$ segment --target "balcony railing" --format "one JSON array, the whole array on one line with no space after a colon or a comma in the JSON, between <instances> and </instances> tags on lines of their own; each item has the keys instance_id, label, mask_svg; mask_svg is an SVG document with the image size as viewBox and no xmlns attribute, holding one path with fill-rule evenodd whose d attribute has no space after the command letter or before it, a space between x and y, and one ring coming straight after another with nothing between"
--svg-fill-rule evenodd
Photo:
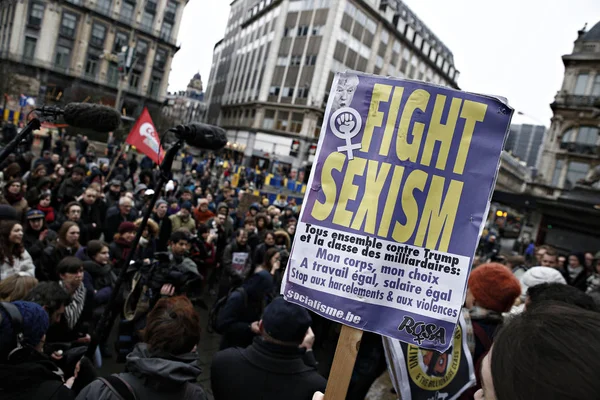
<instances>
[{"instance_id":1,"label":"balcony railing","mask_svg":"<svg viewBox=\"0 0 600 400\"><path fill-rule=\"evenodd\" d=\"M585 155L597 156L600 155L600 146L589 144L573 142L563 142L560 144L560 148L570 153L575 153Z\"/></svg>"},{"instance_id":2,"label":"balcony railing","mask_svg":"<svg viewBox=\"0 0 600 400\"><path fill-rule=\"evenodd\" d=\"M560 93L556 96L555 103L563 106L572 107L600 107L600 96L573 95Z\"/></svg>"}]
</instances>

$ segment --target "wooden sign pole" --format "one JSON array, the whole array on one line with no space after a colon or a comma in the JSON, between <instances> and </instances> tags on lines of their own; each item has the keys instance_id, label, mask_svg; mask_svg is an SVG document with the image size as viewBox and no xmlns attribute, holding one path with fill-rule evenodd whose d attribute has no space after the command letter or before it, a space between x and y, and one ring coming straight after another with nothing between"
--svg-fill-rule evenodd
<instances>
[{"instance_id":1,"label":"wooden sign pole","mask_svg":"<svg viewBox=\"0 0 600 400\"><path fill-rule=\"evenodd\" d=\"M338 341L331 371L329 376L324 399L327 400L344 400L347 393L363 333L362 330L343 325L341 331Z\"/></svg>"}]
</instances>

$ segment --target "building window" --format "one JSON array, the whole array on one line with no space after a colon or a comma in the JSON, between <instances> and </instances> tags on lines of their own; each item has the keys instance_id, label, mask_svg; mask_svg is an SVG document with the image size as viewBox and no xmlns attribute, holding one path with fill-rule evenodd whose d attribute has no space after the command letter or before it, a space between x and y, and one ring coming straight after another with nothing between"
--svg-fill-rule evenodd
<instances>
[{"instance_id":1,"label":"building window","mask_svg":"<svg viewBox=\"0 0 600 400\"><path fill-rule=\"evenodd\" d=\"M315 36L322 36L323 26L313 26L312 31L312 35Z\"/></svg>"},{"instance_id":2,"label":"building window","mask_svg":"<svg viewBox=\"0 0 600 400\"><path fill-rule=\"evenodd\" d=\"M302 56L300 55L292 55L290 61L290 65L293 66L298 66L302 64Z\"/></svg>"},{"instance_id":3,"label":"building window","mask_svg":"<svg viewBox=\"0 0 600 400\"><path fill-rule=\"evenodd\" d=\"M284 29L283 36L286 37L292 37L296 36L293 34L297 31L292 27L285 27Z\"/></svg>"},{"instance_id":4,"label":"building window","mask_svg":"<svg viewBox=\"0 0 600 400\"><path fill-rule=\"evenodd\" d=\"M309 89L308 87L302 87L297 90L297 98L306 98L308 97Z\"/></svg>"},{"instance_id":5,"label":"building window","mask_svg":"<svg viewBox=\"0 0 600 400\"><path fill-rule=\"evenodd\" d=\"M135 6L132 4L128 2L124 1L122 4L121 10L120 17L122 21L128 22L132 21L134 14Z\"/></svg>"},{"instance_id":6,"label":"building window","mask_svg":"<svg viewBox=\"0 0 600 400\"><path fill-rule=\"evenodd\" d=\"M122 52L122 48L128 45L128 35L122 32L117 32L115 36L115 39L113 48L113 52L118 53Z\"/></svg>"},{"instance_id":7,"label":"building window","mask_svg":"<svg viewBox=\"0 0 600 400\"><path fill-rule=\"evenodd\" d=\"M98 60L95 56L88 55L88 58L86 62L85 69L85 75L89 77L95 77L98 71Z\"/></svg>"},{"instance_id":8,"label":"building window","mask_svg":"<svg viewBox=\"0 0 600 400\"><path fill-rule=\"evenodd\" d=\"M278 96L280 92L280 87L278 86L271 86L269 90L269 95L272 96Z\"/></svg>"},{"instance_id":9,"label":"building window","mask_svg":"<svg viewBox=\"0 0 600 400\"><path fill-rule=\"evenodd\" d=\"M263 119L263 123L262 125L264 129L273 129L274 127L275 110L265 110L265 115Z\"/></svg>"},{"instance_id":10,"label":"building window","mask_svg":"<svg viewBox=\"0 0 600 400\"><path fill-rule=\"evenodd\" d=\"M297 36L307 36L309 31L309 29L308 25L302 25L297 28Z\"/></svg>"},{"instance_id":11,"label":"building window","mask_svg":"<svg viewBox=\"0 0 600 400\"><path fill-rule=\"evenodd\" d=\"M282 91L282 97L293 97L294 89L293 87L284 87Z\"/></svg>"},{"instance_id":12,"label":"building window","mask_svg":"<svg viewBox=\"0 0 600 400\"><path fill-rule=\"evenodd\" d=\"M590 145L594 146L598 143L599 129L591 126L580 126L577 138L577 142L586 145Z\"/></svg>"},{"instance_id":13,"label":"building window","mask_svg":"<svg viewBox=\"0 0 600 400\"><path fill-rule=\"evenodd\" d=\"M35 56L35 51L37 43L37 39L32 37L26 37L25 39L23 57L27 60L33 60Z\"/></svg>"},{"instance_id":14,"label":"building window","mask_svg":"<svg viewBox=\"0 0 600 400\"><path fill-rule=\"evenodd\" d=\"M305 64L310 66L314 66L316 63L317 55L307 55L306 57Z\"/></svg>"},{"instance_id":15,"label":"building window","mask_svg":"<svg viewBox=\"0 0 600 400\"><path fill-rule=\"evenodd\" d=\"M586 93L587 86L588 80L588 75L587 73L585 74L579 74L577 77L574 92L575 95L585 95Z\"/></svg>"},{"instance_id":16,"label":"building window","mask_svg":"<svg viewBox=\"0 0 600 400\"><path fill-rule=\"evenodd\" d=\"M159 48L156 52L154 67L160 70L164 70L165 66L166 66L167 54L166 50Z\"/></svg>"},{"instance_id":17,"label":"building window","mask_svg":"<svg viewBox=\"0 0 600 400\"><path fill-rule=\"evenodd\" d=\"M164 20L174 22L177 11L177 5L178 4L173 1L168 1L166 7L164 16Z\"/></svg>"},{"instance_id":18,"label":"building window","mask_svg":"<svg viewBox=\"0 0 600 400\"><path fill-rule=\"evenodd\" d=\"M289 112L285 112L279 111L278 114L275 129L277 130L286 131L288 127L288 124Z\"/></svg>"},{"instance_id":19,"label":"building window","mask_svg":"<svg viewBox=\"0 0 600 400\"><path fill-rule=\"evenodd\" d=\"M62 69L66 69L69 67L70 57L70 48L63 46L58 45L56 49L55 64L55 66Z\"/></svg>"},{"instance_id":20,"label":"building window","mask_svg":"<svg viewBox=\"0 0 600 400\"><path fill-rule=\"evenodd\" d=\"M170 23L165 21L162 26L161 29L160 37L164 40L170 40L173 27L174 26Z\"/></svg>"},{"instance_id":21,"label":"building window","mask_svg":"<svg viewBox=\"0 0 600 400\"><path fill-rule=\"evenodd\" d=\"M564 161L559 159L560 160L556 160L556 163L553 175L552 182L552 186L557 187L558 187L560 178L564 164Z\"/></svg>"},{"instance_id":22,"label":"building window","mask_svg":"<svg viewBox=\"0 0 600 400\"><path fill-rule=\"evenodd\" d=\"M97 24L93 24L92 31L90 39L90 44L94 46L101 47L105 46L104 45L105 38L106 34L106 27L102 25Z\"/></svg>"},{"instance_id":23,"label":"building window","mask_svg":"<svg viewBox=\"0 0 600 400\"><path fill-rule=\"evenodd\" d=\"M288 60L287 56L279 56L277 60L277 66L286 66L287 64L287 60Z\"/></svg>"},{"instance_id":24,"label":"building window","mask_svg":"<svg viewBox=\"0 0 600 400\"><path fill-rule=\"evenodd\" d=\"M129 83L130 88L135 89L137 90L139 85L140 78L140 74L135 72L131 74L131 75Z\"/></svg>"},{"instance_id":25,"label":"building window","mask_svg":"<svg viewBox=\"0 0 600 400\"><path fill-rule=\"evenodd\" d=\"M600 96L600 74L597 74L595 77L592 89L592 96Z\"/></svg>"},{"instance_id":26,"label":"building window","mask_svg":"<svg viewBox=\"0 0 600 400\"><path fill-rule=\"evenodd\" d=\"M145 63L148 51L148 43L144 41L140 40L138 40L136 44L136 56L138 63Z\"/></svg>"},{"instance_id":27,"label":"building window","mask_svg":"<svg viewBox=\"0 0 600 400\"><path fill-rule=\"evenodd\" d=\"M381 42L387 45L389 40L389 34L387 30L383 29L381 32Z\"/></svg>"},{"instance_id":28,"label":"building window","mask_svg":"<svg viewBox=\"0 0 600 400\"><path fill-rule=\"evenodd\" d=\"M98 8L100 12L106 14L110 13L112 5L112 1L110 0L98 0Z\"/></svg>"},{"instance_id":29,"label":"building window","mask_svg":"<svg viewBox=\"0 0 600 400\"><path fill-rule=\"evenodd\" d=\"M31 3L30 14L29 13L28 23L29 25L37 27L41 26L42 21L44 13L44 7L42 4L36 3Z\"/></svg>"},{"instance_id":30,"label":"building window","mask_svg":"<svg viewBox=\"0 0 600 400\"><path fill-rule=\"evenodd\" d=\"M63 13L60 29L60 34L67 37L74 38L77 25L77 18L75 15L68 13Z\"/></svg>"},{"instance_id":31,"label":"building window","mask_svg":"<svg viewBox=\"0 0 600 400\"><path fill-rule=\"evenodd\" d=\"M588 172L590 167L588 163L577 162L571 161L568 165L566 181L564 186L566 189L570 189L574 187L578 181L585 178Z\"/></svg>"},{"instance_id":32,"label":"building window","mask_svg":"<svg viewBox=\"0 0 600 400\"><path fill-rule=\"evenodd\" d=\"M161 78L154 76L153 76L150 81L148 90L148 94L153 97L157 97L159 93L161 82Z\"/></svg>"},{"instance_id":33,"label":"building window","mask_svg":"<svg viewBox=\"0 0 600 400\"><path fill-rule=\"evenodd\" d=\"M302 128L302 124L304 116L302 113L292 113L292 116L290 126L290 132L299 133L301 132Z\"/></svg>"},{"instance_id":34,"label":"building window","mask_svg":"<svg viewBox=\"0 0 600 400\"><path fill-rule=\"evenodd\" d=\"M117 86L119 81L119 76L118 65L115 63L110 62L108 66L107 77L107 83L112 86Z\"/></svg>"},{"instance_id":35,"label":"building window","mask_svg":"<svg viewBox=\"0 0 600 400\"><path fill-rule=\"evenodd\" d=\"M146 10L144 10L142 17L141 25L144 30L149 31L151 32L153 28L154 16L155 15L151 13Z\"/></svg>"}]
</instances>

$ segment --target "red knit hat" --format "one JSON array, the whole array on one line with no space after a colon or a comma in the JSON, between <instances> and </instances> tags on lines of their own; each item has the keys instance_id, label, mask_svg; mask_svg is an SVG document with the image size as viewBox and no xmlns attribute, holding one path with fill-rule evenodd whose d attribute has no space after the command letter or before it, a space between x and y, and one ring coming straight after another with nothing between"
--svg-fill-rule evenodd
<instances>
[{"instance_id":1,"label":"red knit hat","mask_svg":"<svg viewBox=\"0 0 600 400\"><path fill-rule=\"evenodd\" d=\"M121 234L128 232L135 232L138 230L137 229L136 225L132 222L127 222L127 221L121 223L118 228L118 233Z\"/></svg>"},{"instance_id":2,"label":"red knit hat","mask_svg":"<svg viewBox=\"0 0 600 400\"><path fill-rule=\"evenodd\" d=\"M473 295L478 305L486 309L501 313L509 311L516 299L521 293L521 287L518 280L506 266L498 263L488 263L475 268L471 273L468 282L468 287Z\"/></svg>"}]
</instances>

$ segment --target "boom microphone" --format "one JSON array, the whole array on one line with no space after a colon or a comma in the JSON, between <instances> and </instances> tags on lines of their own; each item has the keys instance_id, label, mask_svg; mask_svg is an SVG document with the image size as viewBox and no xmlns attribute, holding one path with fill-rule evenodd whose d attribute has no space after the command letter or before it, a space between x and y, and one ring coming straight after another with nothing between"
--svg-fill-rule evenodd
<instances>
[{"instance_id":1,"label":"boom microphone","mask_svg":"<svg viewBox=\"0 0 600 400\"><path fill-rule=\"evenodd\" d=\"M184 140L187 144L191 146L209 150L221 150L227 143L226 132L222 128L210 125L199 123L196 123L184 126L180 125L173 129L178 139Z\"/></svg>"},{"instance_id":2,"label":"boom microphone","mask_svg":"<svg viewBox=\"0 0 600 400\"><path fill-rule=\"evenodd\" d=\"M66 123L74 127L94 130L98 132L108 132L115 131L120 126L121 120L121 114L113 108L97 104L83 103L69 103L62 109L55 107L43 107L36 110L44 116L55 116L62 115Z\"/></svg>"}]
</instances>

